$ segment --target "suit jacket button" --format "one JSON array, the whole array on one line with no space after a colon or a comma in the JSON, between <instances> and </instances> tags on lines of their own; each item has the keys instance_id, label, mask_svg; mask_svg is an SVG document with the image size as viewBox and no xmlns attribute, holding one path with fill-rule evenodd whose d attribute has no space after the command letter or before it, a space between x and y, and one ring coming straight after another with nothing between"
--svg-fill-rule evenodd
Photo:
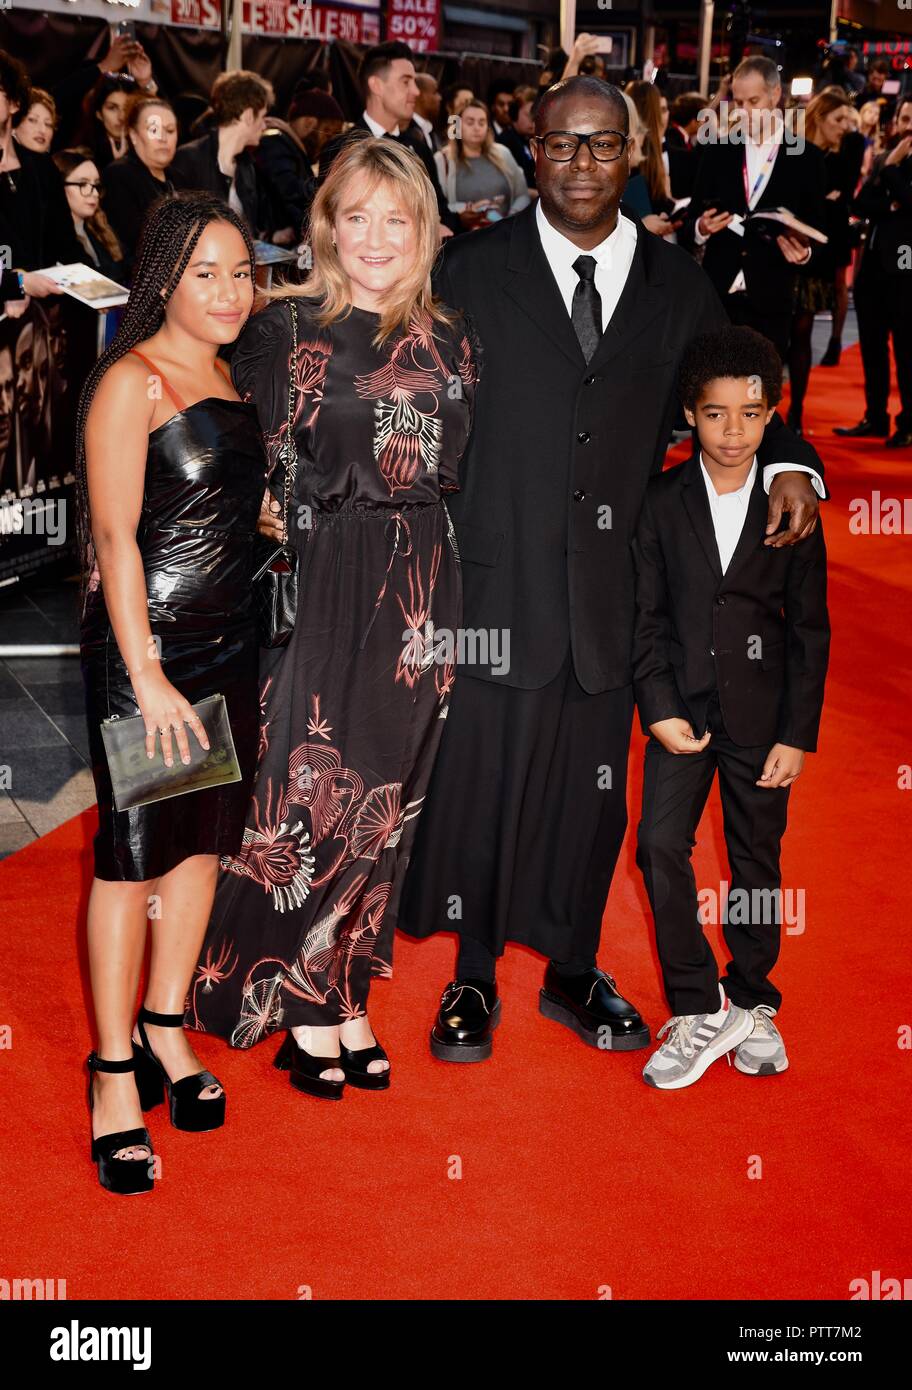
<instances>
[{"instance_id":1,"label":"suit jacket button","mask_svg":"<svg viewBox=\"0 0 912 1390\"><path fill-rule=\"evenodd\" d=\"M577 436L578 443L585 444L589 442L591 437L589 431L580 431Z\"/></svg>"},{"instance_id":2,"label":"suit jacket button","mask_svg":"<svg viewBox=\"0 0 912 1390\"><path fill-rule=\"evenodd\" d=\"M576 490L573 494L573 499L580 503L584 499L586 495L585 491L581 490Z\"/></svg>"},{"instance_id":3,"label":"suit jacket button","mask_svg":"<svg viewBox=\"0 0 912 1390\"><path fill-rule=\"evenodd\" d=\"M588 375L584 380L584 385L589 386L596 383L597 378L593 375Z\"/></svg>"},{"instance_id":4,"label":"suit jacket button","mask_svg":"<svg viewBox=\"0 0 912 1390\"><path fill-rule=\"evenodd\" d=\"M710 648L709 654L713 656L715 656L715 652L714 648Z\"/></svg>"},{"instance_id":5,"label":"suit jacket button","mask_svg":"<svg viewBox=\"0 0 912 1390\"><path fill-rule=\"evenodd\" d=\"M716 600L717 606L724 606L726 601L725 596L719 596Z\"/></svg>"}]
</instances>

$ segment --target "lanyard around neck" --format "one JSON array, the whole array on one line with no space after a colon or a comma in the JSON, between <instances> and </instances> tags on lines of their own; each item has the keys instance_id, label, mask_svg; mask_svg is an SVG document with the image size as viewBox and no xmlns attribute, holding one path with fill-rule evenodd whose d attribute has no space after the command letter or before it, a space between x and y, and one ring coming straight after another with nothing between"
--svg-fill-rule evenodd
<instances>
[{"instance_id":1,"label":"lanyard around neck","mask_svg":"<svg viewBox=\"0 0 912 1390\"><path fill-rule=\"evenodd\" d=\"M746 146L742 172L743 172L744 187L747 211L750 211L752 203L759 191L766 183L770 175L780 147L779 141L772 145L770 151L763 163L752 188L748 191L748 170L747 151Z\"/></svg>"}]
</instances>

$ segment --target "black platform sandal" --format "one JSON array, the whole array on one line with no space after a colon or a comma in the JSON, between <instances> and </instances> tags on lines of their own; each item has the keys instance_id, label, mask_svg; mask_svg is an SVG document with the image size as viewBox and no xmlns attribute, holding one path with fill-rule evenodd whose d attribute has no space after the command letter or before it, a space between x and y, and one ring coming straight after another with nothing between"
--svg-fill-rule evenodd
<instances>
[{"instance_id":1,"label":"black platform sandal","mask_svg":"<svg viewBox=\"0 0 912 1390\"><path fill-rule=\"evenodd\" d=\"M324 1078L319 1073L334 1068L343 1069L342 1058L314 1056L301 1047L294 1038L293 1033L289 1030L274 1059L274 1067L281 1071L288 1071L290 1083L295 1089L318 1098L341 1101L346 1081L337 1081Z\"/></svg>"},{"instance_id":2,"label":"black platform sandal","mask_svg":"<svg viewBox=\"0 0 912 1390\"><path fill-rule=\"evenodd\" d=\"M226 1100L224 1089L219 1097L204 1099L201 1093L209 1087L222 1085L210 1071L204 1070L172 1082L150 1045L144 1024L166 1027L183 1027L184 1015L165 1015L152 1012L142 1006L137 1017L137 1026L143 1045L133 1044L141 1107L145 1111L162 1103L166 1091L168 1096L171 1122L174 1127L187 1132L206 1132L222 1126L225 1120Z\"/></svg>"},{"instance_id":3,"label":"black platform sandal","mask_svg":"<svg viewBox=\"0 0 912 1390\"><path fill-rule=\"evenodd\" d=\"M122 1195L131 1195L154 1190L153 1170L154 1154L150 1136L146 1128L137 1128L127 1131L110 1133L91 1140L91 1160L97 1163L99 1182L106 1190ZM103 1059L93 1051L87 1058L88 1076L88 1104L91 1118L94 1108L94 1072L122 1073L135 1071L135 1058L114 1061ZM138 1158L119 1158L115 1156L120 1149L148 1147L149 1155Z\"/></svg>"},{"instance_id":4,"label":"black platform sandal","mask_svg":"<svg viewBox=\"0 0 912 1390\"><path fill-rule=\"evenodd\" d=\"M347 1082L358 1089L379 1090L388 1089L390 1085L390 1066L379 1072L372 1072L367 1069L372 1061L390 1061L382 1046L375 1041L374 1045L364 1049L350 1049L340 1042L340 1065L345 1074Z\"/></svg>"}]
</instances>

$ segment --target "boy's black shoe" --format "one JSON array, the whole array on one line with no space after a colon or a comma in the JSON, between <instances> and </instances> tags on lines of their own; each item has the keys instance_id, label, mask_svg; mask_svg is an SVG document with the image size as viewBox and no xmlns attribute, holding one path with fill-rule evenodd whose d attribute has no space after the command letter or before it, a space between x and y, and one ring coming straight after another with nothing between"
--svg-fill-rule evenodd
<instances>
[{"instance_id":1,"label":"boy's black shoe","mask_svg":"<svg viewBox=\"0 0 912 1390\"><path fill-rule=\"evenodd\" d=\"M865 417L857 425L850 427L835 427L833 432L838 436L852 438L875 437L886 437L890 430L889 420L874 422Z\"/></svg>"},{"instance_id":2,"label":"boy's black shoe","mask_svg":"<svg viewBox=\"0 0 912 1390\"><path fill-rule=\"evenodd\" d=\"M437 1059L452 1062L479 1062L490 1057L492 1050L492 1034L500 1019L500 1003L495 982L478 979L464 978L450 982L444 991L436 1019L430 1035L431 1053Z\"/></svg>"},{"instance_id":3,"label":"boy's black shoe","mask_svg":"<svg viewBox=\"0 0 912 1390\"><path fill-rule=\"evenodd\" d=\"M577 1034L587 1044L607 1050L637 1050L650 1044L650 1031L633 1005L620 996L613 977L594 967L577 976L561 977L549 962L540 996L539 1010L545 1017L563 1024Z\"/></svg>"}]
</instances>

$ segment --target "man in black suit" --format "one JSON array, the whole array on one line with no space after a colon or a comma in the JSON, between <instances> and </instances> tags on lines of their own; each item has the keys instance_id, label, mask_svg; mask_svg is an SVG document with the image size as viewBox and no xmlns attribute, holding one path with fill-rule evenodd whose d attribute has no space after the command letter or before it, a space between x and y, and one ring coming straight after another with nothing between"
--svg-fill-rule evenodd
<instances>
[{"instance_id":1,"label":"man in black suit","mask_svg":"<svg viewBox=\"0 0 912 1390\"><path fill-rule=\"evenodd\" d=\"M695 261L627 216L621 201L629 171L626 103L618 89L593 77L576 77L552 86L538 106L534 143L540 203L507 220L447 245L437 288L442 299L474 317L484 354L471 443L463 462L461 491L448 497L462 564L465 632L475 634L474 661L461 663L398 914L398 925L414 936L457 930L461 941L455 983L445 991L431 1041L436 1057L474 1062L488 1056L499 1007L493 967L507 940L528 945L550 959L540 1007L593 1045L624 1050L648 1045L649 1029L596 963L602 915L626 824L626 763L632 716L631 651L634 582L630 542L649 475L661 469L676 410L674 387L678 359L693 334L727 322L719 298ZM821 468L815 452L773 417L760 461L789 471L764 470L773 532L787 509L791 527L774 544L795 543L813 528L818 505L808 476L793 467Z\"/></svg>"},{"instance_id":2,"label":"man in black suit","mask_svg":"<svg viewBox=\"0 0 912 1390\"><path fill-rule=\"evenodd\" d=\"M893 435L885 441L887 449L912 448L912 241L912 97L904 97L897 111L892 147L888 153L878 156L855 202L855 211L869 222L868 236L853 291L858 321L865 386L865 416L856 426L836 428L835 434L848 437L887 436L890 428L888 405L890 382L889 342L892 336L901 409Z\"/></svg>"},{"instance_id":3,"label":"man in black suit","mask_svg":"<svg viewBox=\"0 0 912 1390\"><path fill-rule=\"evenodd\" d=\"M513 98L510 103L509 110L510 123L496 136L496 140L510 151L522 171L528 188L535 189L535 162L529 141L534 133L534 122L532 114L533 104L532 99Z\"/></svg>"},{"instance_id":4,"label":"man in black suit","mask_svg":"<svg viewBox=\"0 0 912 1390\"><path fill-rule=\"evenodd\" d=\"M763 429L781 395L782 364L770 342L749 328L731 328L695 338L681 365L681 394L688 422L698 428L699 448L689 461L650 480L633 544L637 577L633 664L634 692L647 742L638 854L655 920L657 948L672 1016L665 1040L644 1068L644 1081L660 1089L679 1089L694 1083L724 1053L735 1049L735 1067L749 1075L774 1075L789 1066L782 1037L773 1021L782 996L769 977L779 953L781 920L780 844L786 823L789 788L801 771L805 753L816 750L829 648L825 547L820 527L799 547L778 549L763 545L767 512L756 455ZM719 776L731 885L726 904L717 904L731 958L722 983L712 950L702 931L691 852L716 771Z\"/></svg>"},{"instance_id":5,"label":"man in black suit","mask_svg":"<svg viewBox=\"0 0 912 1390\"><path fill-rule=\"evenodd\" d=\"M360 63L359 78L365 103L363 113L353 124L353 129L369 131L374 136L391 138L411 149L420 160L435 191L443 237L463 229L459 216L450 212L440 185L432 152L422 131L413 120L418 90L412 52L405 43L388 41L367 50ZM320 160L320 180L324 177L347 137L347 133L327 143Z\"/></svg>"},{"instance_id":6,"label":"man in black suit","mask_svg":"<svg viewBox=\"0 0 912 1390\"><path fill-rule=\"evenodd\" d=\"M740 64L733 75L731 105L717 129L705 127L716 139L707 143L699 158L682 241L704 247L703 266L733 322L751 326L770 338L783 358L787 357L796 269L812 260L812 248L792 235L774 235L772 226L744 216L766 209L786 208L802 222L821 229L825 219L823 154L814 144L792 139L780 108L781 86L776 65L769 59L751 56Z\"/></svg>"}]
</instances>

